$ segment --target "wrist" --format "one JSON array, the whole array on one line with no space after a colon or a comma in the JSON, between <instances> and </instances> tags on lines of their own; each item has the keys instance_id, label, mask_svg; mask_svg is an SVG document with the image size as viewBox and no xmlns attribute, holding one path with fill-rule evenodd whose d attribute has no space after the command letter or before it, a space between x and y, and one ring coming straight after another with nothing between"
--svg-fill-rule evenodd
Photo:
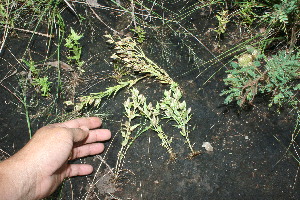
<instances>
[{"instance_id":1,"label":"wrist","mask_svg":"<svg viewBox=\"0 0 300 200\"><path fill-rule=\"evenodd\" d=\"M0 191L1 195L0 199L16 199L29 200L35 199L34 183L35 183L32 176L30 176L31 173L30 168L27 167L26 164L25 160L17 158L20 156L15 155L0 163L0 186L1 184Z\"/></svg>"}]
</instances>

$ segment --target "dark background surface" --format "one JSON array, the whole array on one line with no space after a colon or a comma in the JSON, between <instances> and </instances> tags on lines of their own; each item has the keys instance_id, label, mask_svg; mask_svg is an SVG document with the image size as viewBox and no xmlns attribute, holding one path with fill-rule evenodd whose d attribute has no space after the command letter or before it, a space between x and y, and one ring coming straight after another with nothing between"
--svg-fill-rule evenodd
<instances>
[{"instance_id":1,"label":"dark background surface","mask_svg":"<svg viewBox=\"0 0 300 200\"><path fill-rule=\"evenodd\" d=\"M203 43L199 43L195 38L187 34L176 24L170 24L174 31L161 25L161 20L149 22L151 26L157 22L157 30L145 27L147 39L142 45L146 55L169 73L169 74L181 87L188 106L192 108L192 118L190 122L190 139L196 150L201 150L202 154L192 159L187 159L189 150L178 132L170 124L164 123L165 132L174 138L172 145L179 158L174 162L169 162L167 153L154 132L149 131L137 139L126 155L123 178L116 183L102 177L112 177L107 170L107 166L97 157L91 157L75 161L91 163L97 169L101 162L100 173L84 177L69 179L53 199L58 199L59 193L63 199L84 199L88 196L91 200L99 197L103 199L229 199L300 199L299 188L299 163L286 152L295 124L295 113L288 108L283 108L280 113L274 108L268 108L268 96L259 96L252 106L242 109L235 105L223 105L224 98L219 95L225 86L222 80L226 75L222 63L226 63L232 56L215 63L201 64L213 59L223 49L213 50L214 44L218 42L214 33L206 34L210 27L214 27L216 23L213 12L206 8L198 11L181 22L185 28L195 27L197 36ZM10 36L0 60L0 78L2 86L0 88L0 143L1 149L11 155L24 146L29 139L27 125L22 104L11 94L20 91L18 84L18 74L23 70L17 61L23 57L29 43L30 55L34 61L44 58L46 39L35 35L31 41L29 35L20 33ZM109 78L113 69L110 58L113 50L105 43L104 32L112 33L107 25L125 34L130 30L123 28L128 26L130 15L117 16L114 11L93 8L106 24L106 26L96 18L87 6L76 4L76 11L86 17L85 23L79 24L75 16L69 10L62 13L67 25L85 36L81 41L85 72L81 77L84 81L77 84L75 98L91 92L98 92L116 84L116 80ZM108 166L114 168L120 146L121 136L119 132L121 123L125 121L123 103L129 96L129 91L123 90L113 98L106 100L95 114L105 114L103 128L111 129L114 139L107 143L108 150L102 155ZM38 96L38 103L30 108L33 132L39 127L57 120L58 116L68 113L61 105L61 112L49 112L50 117L36 115L52 101ZM148 101L154 103L162 98L162 93L167 87L150 78L137 84L136 88L147 97ZM228 32L220 42L221 46L228 48L239 43L240 39L235 37L238 26L229 23ZM107 180L107 184L96 184L89 195L86 192L93 179L102 181ZM214 152L206 152L202 146L202 142L210 142L214 148ZM65 71L62 75L66 83L73 77ZM5 79L5 75L17 69L17 74ZM172 11L177 12L181 6L177 3L178 8L170 4ZM47 71L54 81L55 78L52 68ZM66 49L62 49L62 61L66 56ZM192 55L188 47L192 48L196 56ZM171 17L171 12L164 12ZM191 70L200 66L203 68ZM33 98L33 91L29 96Z\"/></svg>"}]
</instances>

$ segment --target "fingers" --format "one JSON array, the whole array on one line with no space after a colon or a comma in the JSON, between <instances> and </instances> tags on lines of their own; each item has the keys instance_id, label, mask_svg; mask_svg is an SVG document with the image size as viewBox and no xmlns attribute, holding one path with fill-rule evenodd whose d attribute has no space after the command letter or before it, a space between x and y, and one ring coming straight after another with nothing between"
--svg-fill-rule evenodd
<instances>
[{"instance_id":1,"label":"fingers","mask_svg":"<svg viewBox=\"0 0 300 200\"><path fill-rule=\"evenodd\" d=\"M71 128L78 128L87 127L89 129L94 129L100 127L102 123L102 120L100 118L96 117L89 117L87 118L80 118L68 121L61 123L54 124L54 125L62 127Z\"/></svg>"},{"instance_id":2,"label":"fingers","mask_svg":"<svg viewBox=\"0 0 300 200\"><path fill-rule=\"evenodd\" d=\"M87 136L88 138L89 132L89 131L84 130L80 128L72 128L70 132L72 136L73 140L73 142L78 142L86 140Z\"/></svg>"},{"instance_id":3,"label":"fingers","mask_svg":"<svg viewBox=\"0 0 300 200\"><path fill-rule=\"evenodd\" d=\"M88 130L88 128L85 132L83 129L71 129L75 131L71 132L73 133L73 140L75 143L78 142L75 146L78 146L83 144L92 143L96 142L109 140L111 137L111 132L107 129L102 129Z\"/></svg>"},{"instance_id":4,"label":"fingers","mask_svg":"<svg viewBox=\"0 0 300 200\"><path fill-rule=\"evenodd\" d=\"M85 143L91 143L99 141L104 141L110 139L111 135L109 130L105 129L103 129L89 130L92 129L99 128L102 123L101 119L97 117L90 117L88 118L80 118L73 120L68 121L66 122L53 124L48 126L54 127L58 127L69 128L73 131L71 131L72 134L73 142L78 142L82 141Z\"/></svg>"},{"instance_id":5,"label":"fingers","mask_svg":"<svg viewBox=\"0 0 300 200\"><path fill-rule=\"evenodd\" d=\"M65 177L81 176L91 174L93 170L93 167L91 165L85 164L71 164L67 166L65 173Z\"/></svg>"},{"instance_id":6,"label":"fingers","mask_svg":"<svg viewBox=\"0 0 300 200\"><path fill-rule=\"evenodd\" d=\"M88 135L87 138L80 137L82 134L77 137L77 139L80 139L74 147L70 158L71 160L74 159L91 155L95 155L103 152L104 148L104 144L100 143L94 143L96 142L103 141L107 140L111 138L111 133L109 130L105 129L97 129L95 130L90 130ZM80 142L83 141L84 141L84 143Z\"/></svg>"},{"instance_id":7,"label":"fingers","mask_svg":"<svg viewBox=\"0 0 300 200\"><path fill-rule=\"evenodd\" d=\"M99 154L103 152L104 148L104 144L102 143L92 143L94 144L89 144L77 147L73 149L71 155L70 160L71 160L87 156Z\"/></svg>"},{"instance_id":8,"label":"fingers","mask_svg":"<svg viewBox=\"0 0 300 200\"><path fill-rule=\"evenodd\" d=\"M85 143L91 143L101 141L105 141L110 139L111 137L111 132L107 129L96 129L94 130L90 130L89 133L88 137L86 138Z\"/></svg>"}]
</instances>

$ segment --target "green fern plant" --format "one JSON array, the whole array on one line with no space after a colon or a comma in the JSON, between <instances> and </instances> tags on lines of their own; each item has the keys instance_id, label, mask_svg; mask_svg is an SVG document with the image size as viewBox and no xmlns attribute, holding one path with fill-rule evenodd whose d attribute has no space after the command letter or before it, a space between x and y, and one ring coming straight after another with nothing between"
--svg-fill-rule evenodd
<instances>
[{"instance_id":1,"label":"green fern plant","mask_svg":"<svg viewBox=\"0 0 300 200\"><path fill-rule=\"evenodd\" d=\"M231 62L232 69L226 71L228 77L224 79L225 84L229 86L229 88L222 91L221 95L225 95L227 96L224 102L226 104L236 100L238 105L241 106L246 102L252 102L255 96L258 92L258 86L262 83L260 83L264 78L265 74L261 68L261 64L260 60L265 56L256 52L258 51L251 48L249 48L247 53L243 54L237 58L237 61Z\"/></svg>"},{"instance_id":2,"label":"green fern plant","mask_svg":"<svg viewBox=\"0 0 300 200\"><path fill-rule=\"evenodd\" d=\"M275 4L273 5L274 11L270 17L275 20L280 22L286 24L288 23L289 15L294 12L299 12L298 7L299 6L297 0L282 0L279 4Z\"/></svg>"},{"instance_id":3,"label":"green fern plant","mask_svg":"<svg viewBox=\"0 0 300 200\"><path fill-rule=\"evenodd\" d=\"M221 95L225 95L226 97L224 103L227 104L233 101L237 101L237 105L242 106L245 102L252 103L255 96L259 93L267 93L271 95L271 100L269 106L276 104L280 106L284 103L292 105L299 103L295 98L297 90L300 88L300 84L294 85L293 80L300 78L300 53L298 52L294 53L282 51L268 59L264 54L253 48L248 48L248 52L237 58L238 62L232 62L231 65L232 69L227 71L227 78L224 79L225 84L230 87L227 89L222 91Z\"/></svg>"},{"instance_id":4,"label":"green fern plant","mask_svg":"<svg viewBox=\"0 0 300 200\"><path fill-rule=\"evenodd\" d=\"M292 105L296 105L298 101L294 98L297 90L300 90L300 84L294 85L292 83L293 80L300 78L300 52L296 53L298 54L287 53L284 51L279 51L277 55L272 56L272 58L267 61L265 66L267 73L267 78L268 78L265 82L266 84L261 89L262 93L263 92L271 93L273 97L272 98L269 106L276 104L282 105L282 103L287 102Z\"/></svg>"}]
</instances>

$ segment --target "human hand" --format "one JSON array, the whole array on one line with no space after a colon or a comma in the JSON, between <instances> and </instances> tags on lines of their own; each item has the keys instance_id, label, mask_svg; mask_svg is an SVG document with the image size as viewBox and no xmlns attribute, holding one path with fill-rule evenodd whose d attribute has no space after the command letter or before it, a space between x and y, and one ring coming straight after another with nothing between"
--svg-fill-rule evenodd
<instances>
[{"instance_id":1,"label":"human hand","mask_svg":"<svg viewBox=\"0 0 300 200\"><path fill-rule=\"evenodd\" d=\"M111 135L110 131L105 129L94 129L101 125L101 119L94 117L89 118L80 118L62 123L52 124L44 127L38 130L30 141L20 151L10 158L0 164L0 171L6 170L4 174L0 172L0 184L5 176L9 180L11 180L12 187L6 188L12 192L5 191L4 194L12 195L7 199L38 199L43 198L54 192L56 188L60 185L64 178L68 177L84 175L90 174L93 170L92 166L87 164L68 164L68 160L101 153L104 149L103 143L94 143L100 141L104 141L110 139Z\"/></svg>"}]
</instances>

